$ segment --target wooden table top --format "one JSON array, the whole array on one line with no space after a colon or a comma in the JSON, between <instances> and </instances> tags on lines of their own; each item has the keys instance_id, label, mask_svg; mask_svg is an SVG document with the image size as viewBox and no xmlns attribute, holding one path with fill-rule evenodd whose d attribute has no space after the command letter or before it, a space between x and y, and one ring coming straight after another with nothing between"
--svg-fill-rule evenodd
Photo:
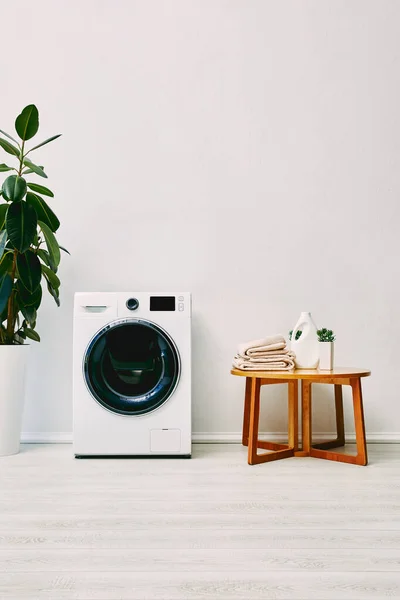
<instances>
[{"instance_id":1,"label":"wooden table top","mask_svg":"<svg viewBox=\"0 0 400 600\"><path fill-rule=\"evenodd\" d=\"M292 371L247 371L236 369L231 369L231 374L234 375L255 378L289 380L297 379L318 380L326 379L331 381L335 379L367 377L371 375L371 371L365 369L347 368L336 367L332 371L313 369L308 370L302 369L296 369Z\"/></svg>"}]
</instances>

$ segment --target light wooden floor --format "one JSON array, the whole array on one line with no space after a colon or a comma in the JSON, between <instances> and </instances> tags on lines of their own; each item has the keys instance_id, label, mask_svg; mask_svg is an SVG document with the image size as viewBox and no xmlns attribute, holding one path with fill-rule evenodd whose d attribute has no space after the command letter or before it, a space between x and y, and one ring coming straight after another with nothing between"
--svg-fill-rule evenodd
<instances>
[{"instance_id":1,"label":"light wooden floor","mask_svg":"<svg viewBox=\"0 0 400 600\"><path fill-rule=\"evenodd\" d=\"M155 600L233 600L277 599L282 600L352 600L400 598L400 446L369 446L370 466L360 467L307 458L297 458L251 467L246 464L246 450L238 445L195 445L193 460L74 460L70 445L25 445L20 455L0 459L0 600L38 599Z\"/></svg>"}]
</instances>

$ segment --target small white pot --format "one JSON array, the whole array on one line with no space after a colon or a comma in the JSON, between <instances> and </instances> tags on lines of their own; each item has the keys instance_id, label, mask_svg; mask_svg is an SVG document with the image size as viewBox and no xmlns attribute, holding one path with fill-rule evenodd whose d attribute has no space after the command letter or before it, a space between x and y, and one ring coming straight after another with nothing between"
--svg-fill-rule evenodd
<instances>
[{"instance_id":1,"label":"small white pot","mask_svg":"<svg viewBox=\"0 0 400 600\"><path fill-rule=\"evenodd\" d=\"M19 452L23 410L24 405L25 385L29 349L29 345L0 345L0 452L0 456L5 456L15 454Z\"/></svg>"},{"instance_id":2,"label":"small white pot","mask_svg":"<svg viewBox=\"0 0 400 600\"><path fill-rule=\"evenodd\" d=\"M319 357L320 355L319 364L319 370L333 370L334 360L334 342L319 342Z\"/></svg>"}]
</instances>

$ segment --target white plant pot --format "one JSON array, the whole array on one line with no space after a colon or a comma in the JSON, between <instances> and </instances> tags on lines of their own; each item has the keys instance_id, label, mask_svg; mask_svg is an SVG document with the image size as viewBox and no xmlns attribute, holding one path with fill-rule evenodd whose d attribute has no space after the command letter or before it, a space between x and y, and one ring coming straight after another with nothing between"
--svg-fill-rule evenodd
<instances>
[{"instance_id":1,"label":"white plant pot","mask_svg":"<svg viewBox=\"0 0 400 600\"><path fill-rule=\"evenodd\" d=\"M319 357L320 355L319 364L319 369L322 370L329 370L329 371L333 370L334 362L334 342L319 342Z\"/></svg>"},{"instance_id":2,"label":"white plant pot","mask_svg":"<svg viewBox=\"0 0 400 600\"><path fill-rule=\"evenodd\" d=\"M29 349L29 345L0 345L0 380L1 384L0 399L0 456L5 456L15 454L19 452L23 410L24 405L25 385Z\"/></svg>"}]
</instances>

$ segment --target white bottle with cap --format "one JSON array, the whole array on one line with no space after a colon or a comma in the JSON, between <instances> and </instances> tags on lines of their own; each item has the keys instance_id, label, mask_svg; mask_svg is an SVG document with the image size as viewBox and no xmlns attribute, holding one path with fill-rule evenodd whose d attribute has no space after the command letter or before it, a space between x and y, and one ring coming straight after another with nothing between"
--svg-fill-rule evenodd
<instances>
[{"instance_id":1,"label":"white bottle with cap","mask_svg":"<svg viewBox=\"0 0 400 600\"><path fill-rule=\"evenodd\" d=\"M319 349L317 332L317 328L311 316L311 312L302 312L298 321L293 330L291 338L291 348L296 355L295 362L296 368L301 369L315 369L318 367L319 359ZM296 335L298 331L301 331L301 335L296 341Z\"/></svg>"}]
</instances>

